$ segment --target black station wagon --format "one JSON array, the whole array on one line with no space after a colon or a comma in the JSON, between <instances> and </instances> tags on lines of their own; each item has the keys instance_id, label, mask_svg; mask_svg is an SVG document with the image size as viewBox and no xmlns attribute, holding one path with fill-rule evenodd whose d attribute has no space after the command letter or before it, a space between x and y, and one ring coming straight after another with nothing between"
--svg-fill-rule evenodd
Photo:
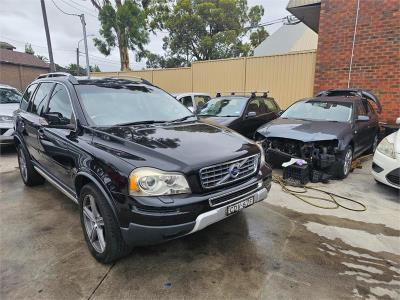
<instances>
[{"instance_id":1,"label":"black station wagon","mask_svg":"<svg viewBox=\"0 0 400 300\"><path fill-rule=\"evenodd\" d=\"M214 98L207 102L198 112L198 116L209 120L232 129L249 138L253 138L257 128L279 117L281 109L272 97L268 97L267 93L262 93L262 95L258 95L254 92L249 95L240 95L233 93L228 96L223 96L219 93L216 98Z\"/></svg>"},{"instance_id":2,"label":"black station wagon","mask_svg":"<svg viewBox=\"0 0 400 300\"><path fill-rule=\"evenodd\" d=\"M22 181L29 186L41 184L46 179L79 205L82 228L89 250L96 259L104 263L109 263L128 253L133 246L153 244L193 233L206 227L266 198L271 184L271 170L266 164L261 146L250 141L230 129L201 121L173 97L145 80L132 78L79 78L63 73L49 73L41 76L27 87L19 109L14 113L15 138Z\"/></svg>"}]
</instances>

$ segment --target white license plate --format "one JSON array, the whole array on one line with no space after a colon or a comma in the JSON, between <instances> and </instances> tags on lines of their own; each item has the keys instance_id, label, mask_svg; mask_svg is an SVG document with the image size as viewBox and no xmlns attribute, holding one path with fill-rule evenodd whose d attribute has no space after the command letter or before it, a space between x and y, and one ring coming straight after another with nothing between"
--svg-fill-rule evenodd
<instances>
[{"instance_id":1,"label":"white license plate","mask_svg":"<svg viewBox=\"0 0 400 300\"><path fill-rule=\"evenodd\" d=\"M245 208L254 204L254 197L250 197L252 198L248 198L234 204L227 206L226 213L227 216L231 215Z\"/></svg>"}]
</instances>

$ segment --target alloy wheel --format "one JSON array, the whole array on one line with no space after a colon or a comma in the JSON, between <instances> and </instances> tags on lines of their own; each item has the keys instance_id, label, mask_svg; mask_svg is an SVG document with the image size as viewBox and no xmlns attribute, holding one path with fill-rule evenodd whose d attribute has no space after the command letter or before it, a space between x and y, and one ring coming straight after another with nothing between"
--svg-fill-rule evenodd
<instances>
[{"instance_id":1,"label":"alloy wheel","mask_svg":"<svg viewBox=\"0 0 400 300\"><path fill-rule=\"evenodd\" d=\"M27 181L28 176L28 172L27 167L25 155L22 149L20 147L19 152L18 158L19 162L19 166L21 175L22 176L24 181Z\"/></svg>"},{"instance_id":2,"label":"alloy wheel","mask_svg":"<svg viewBox=\"0 0 400 300\"><path fill-rule=\"evenodd\" d=\"M91 244L95 250L99 253L104 253L106 245L105 238L105 232L104 221L96 204L94 196L89 194L84 197L83 202L83 211L84 223L86 232Z\"/></svg>"},{"instance_id":3,"label":"alloy wheel","mask_svg":"<svg viewBox=\"0 0 400 300\"><path fill-rule=\"evenodd\" d=\"M349 148L345 155L344 162L343 171L344 175L346 175L350 172L352 161L352 150L353 149Z\"/></svg>"}]
</instances>

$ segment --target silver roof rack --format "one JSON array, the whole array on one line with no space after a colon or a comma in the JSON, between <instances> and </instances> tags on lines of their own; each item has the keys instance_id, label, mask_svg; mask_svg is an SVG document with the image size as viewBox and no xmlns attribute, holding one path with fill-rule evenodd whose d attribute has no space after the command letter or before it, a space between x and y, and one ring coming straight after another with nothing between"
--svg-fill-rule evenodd
<instances>
[{"instance_id":1,"label":"silver roof rack","mask_svg":"<svg viewBox=\"0 0 400 300\"><path fill-rule=\"evenodd\" d=\"M76 78L72 75L68 73L64 72L51 72L53 73L48 73L39 75L36 79L50 78L59 77L67 77L68 80L73 84L78 84L78 82Z\"/></svg>"}]
</instances>

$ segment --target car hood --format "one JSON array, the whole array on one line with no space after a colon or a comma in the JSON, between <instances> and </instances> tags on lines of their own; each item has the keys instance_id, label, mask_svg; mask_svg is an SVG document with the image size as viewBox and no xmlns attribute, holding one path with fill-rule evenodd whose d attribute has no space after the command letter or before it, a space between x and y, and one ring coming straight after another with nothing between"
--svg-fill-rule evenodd
<instances>
[{"instance_id":1,"label":"car hood","mask_svg":"<svg viewBox=\"0 0 400 300\"><path fill-rule=\"evenodd\" d=\"M266 137L278 137L299 140L305 142L309 142L325 140L341 139L351 131L351 124L342 122L317 121L294 119L287 119L279 118L261 127L257 131L258 133Z\"/></svg>"},{"instance_id":2,"label":"car hood","mask_svg":"<svg viewBox=\"0 0 400 300\"><path fill-rule=\"evenodd\" d=\"M230 129L212 124L199 121L176 124L149 126L131 126L100 128L96 128L96 136L93 141L100 148L117 155L128 161L135 166L150 166L166 170L184 170L188 171L217 163L231 160L249 155L259 153L258 147L251 141L243 137Z\"/></svg>"},{"instance_id":3,"label":"car hood","mask_svg":"<svg viewBox=\"0 0 400 300\"><path fill-rule=\"evenodd\" d=\"M0 115L5 116L13 116L13 112L18 109L20 104L18 103L3 103L5 104L0 104Z\"/></svg>"},{"instance_id":4,"label":"car hood","mask_svg":"<svg viewBox=\"0 0 400 300\"><path fill-rule=\"evenodd\" d=\"M202 120L206 120L216 124L219 124L224 126L228 126L234 121L238 119L238 117L227 117L209 116L205 117L199 116Z\"/></svg>"}]
</instances>

